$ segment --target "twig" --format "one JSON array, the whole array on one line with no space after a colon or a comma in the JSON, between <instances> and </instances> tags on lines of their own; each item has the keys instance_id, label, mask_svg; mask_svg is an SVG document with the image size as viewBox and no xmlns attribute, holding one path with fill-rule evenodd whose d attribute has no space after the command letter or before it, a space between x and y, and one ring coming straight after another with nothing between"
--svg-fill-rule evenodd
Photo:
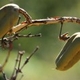
<instances>
[{"instance_id":1,"label":"twig","mask_svg":"<svg viewBox=\"0 0 80 80\"><path fill-rule=\"evenodd\" d=\"M0 39L0 47L12 49L12 45L13 41L18 40L20 38L28 38L37 37L41 37L42 36L41 33L33 35L30 33L26 35L27 34L24 35L18 33L11 35L12 36L5 37L2 39L4 40Z\"/></svg>"},{"instance_id":2,"label":"twig","mask_svg":"<svg viewBox=\"0 0 80 80\"><path fill-rule=\"evenodd\" d=\"M62 23L69 22L76 23L80 24L80 18L74 17L51 17L53 18L41 19L32 20L32 23L28 24L25 22L23 22L13 27L11 33L15 33L23 29L23 27L24 29L26 25L27 27L27 28L33 26L37 26L41 25L52 24L59 23L64 22ZM10 34L10 32L7 33ZM28 25L29 26L27 26L27 25Z\"/></svg>"},{"instance_id":3,"label":"twig","mask_svg":"<svg viewBox=\"0 0 80 80\"><path fill-rule=\"evenodd\" d=\"M19 73L22 73L22 72L23 67L25 66L33 55L39 48L38 45L35 50L31 53L29 57L28 56L22 66L21 65L21 64L23 53L24 55L25 51L20 51L20 49L17 55L17 58L15 64L12 75L11 76L10 80L16 80L17 77ZM22 79L23 75L23 73L22 75L20 78L20 80ZM21 67L20 69L20 65Z\"/></svg>"},{"instance_id":4,"label":"twig","mask_svg":"<svg viewBox=\"0 0 80 80\"><path fill-rule=\"evenodd\" d=\"M11 50L9 50L6 58L2 66L2 70L4 68L7 63L10 56Z\"/></svg>"},{"instance_id":5,"label":"twig","mask_svg":"<svg viewBox=\"0 0 80 80\"><path fill-rule=\"evenodd\" d=\"M39 48L39 46L37 46L35 50L28 56L30 57L27 57L21 68L21 70L22 70L24 66L28 63L30 59Z\"/></svg>"},{"instance_id":6,"label":"twig","mask_svg":"<svg viewBox=\"0 0 80 80\"><path fill-rule=\"evenodd\" d=\"M15 63L14 67L10 80L14 79L16 74L15 75L17 65L19 60L18 57L19 59L19 52L18 52Z\"/></svg>"},{"instance_id":7,"label":"twig","mask_svg":"<svg viewBox=\"0 0 80 80\"><path fill-rule=\"evenodd\" d=\"M18 51L18 52L15 64L12 74L10 80L16 80L16 79L18 75L18 73L21 73L21 69L20 69L22 57L25 52L26 51Z\"/></svg>"},{"instance_id":8,"label":"twig","mask_svg":"<svg viewBox=\"0 0 80 80\"><path fill-rule=\"evenodd\" d=\"M4 72L2 71L3 76L4 80L9 80Z\"/></svg>"},{"instance_id":9,"label":"twig","mask_svg":"<svg viewBox=\"0 0 80 80\"><path fill-rule=\"evenodd\" d=\"M27 26L27 29L29 27L42 25L51 24L59 23L63 22L61 23L69 22L76 23L80 24L80 18L74 17L51 17L53 18L41 19L32 20L32 23L28 24L27 22L23 22L17 25L12 28L11 32L6 33L9 34L18 32ZM22 56L23 52L21 51L19 51L16 62L15 63L14 69L12 74L10 80L16 80L16 79L18 75L18 73L20 73L25 65L26 65L32 56L38 49L40 47L37 47L32 53L29 57L28 56L22 66L21 65ZM14 34L9 36L8 35L7 40L4 41L4 43L9 44L10 41L14 42L12 41L19 39L17 38L26 37L37 37L41 36L41 34L39 35L34 35L30 34L26 35L16 34ZM2 66L1 68L0 66L0 73L1 71L5 80L8 80L4 72L3 73L3 69L6 64L10 54L11 50L10 48L9 50L9 51L5 61L3 65ZM10 45L8 46L10 47Z\"/></svg>"}]
</instances>

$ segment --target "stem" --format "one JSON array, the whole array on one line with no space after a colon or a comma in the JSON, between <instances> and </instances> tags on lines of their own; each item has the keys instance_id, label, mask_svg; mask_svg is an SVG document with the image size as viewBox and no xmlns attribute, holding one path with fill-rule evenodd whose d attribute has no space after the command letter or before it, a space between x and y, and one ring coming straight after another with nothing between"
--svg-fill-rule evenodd
<instances>
[{"instance_id":1,"label":"stem","mask_svg":"<svg viewBox=\"0 0 80 80\"><path fill-rule=\"evenodd\" d=\"M16 26L15 26L12 28L12 32L11 33L14 33L17 32L21 30L27 26L27 27L31 27L32 26L46 25L46 24L55 24L55 23L60 23L62 22L65 23L65 22L72 22L72 23L77 23L80 24L80 18L77 18L77 17L57 17L57 18L56 17L48 18L47 19L35 19L35 20L32 20L32 23L28 24L26 22L21 23ZM10 32L7 33L10 34ZM27 25L28 25L28 26Z\"/></svg>"}]
</instances>

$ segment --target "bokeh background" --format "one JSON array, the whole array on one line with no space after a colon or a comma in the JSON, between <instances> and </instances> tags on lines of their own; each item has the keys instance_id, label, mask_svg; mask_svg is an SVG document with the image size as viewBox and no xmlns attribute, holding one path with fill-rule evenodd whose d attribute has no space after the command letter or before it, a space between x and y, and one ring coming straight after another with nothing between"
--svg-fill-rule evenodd
<instances>
[{"instance_id":1,"label":"bokeh background","mask_svg":"<svg viewBox=\"0 0 80 80\"><path fill-rule=\"evenodd\" d=\"M13 52L12 50L11 55L7 64L4 70L7 76L9 77L11 75L14 65L17 53L18 53L18 44L21 44L21 49L26 51L25 55L23 57L23 63L25 59L33 50L34 50L36 46L39 46L40 48L36 53L30 60L28 64L24 67L23 71L24 77L23 76L22 80L80 80L80 64L79 62L71 68L69 70L65 71L59 71L55 69L55 61L56 57L59 53L61 49L62 49L66 42L60 41L58 38L58 36L60 28L60 24L58 23L59 24L46 25L38 26L40 27L34 26L33 27L26 29L28 30L24 30L20 33L24 34L33 33L31 34L36 34L41 33L42 35L42 37L28 38L23 38L16 41L14 43ZM80 16L80 0L14 0L13 2L17 4L21 7L25 9L32 17L33 19L37 19L50 17L61 16L70 16L75 17L75 16L79 18ZM71 23L65 23L63 29L63 33L65 32L69 32L69 35L71 35L76 32L79 32L80 30L80 26L79 24ZM3 63L5 58L8 51L9 50L7 50L0 48L0 64L2 64ZM0 7L6 4L10 3L10 1L8 0L0 0ZM3 74L0 74L1 78L0 80L3 80L2 75ZM24 20L23 18L20 20Z\"/></svg>"}]
</instances>

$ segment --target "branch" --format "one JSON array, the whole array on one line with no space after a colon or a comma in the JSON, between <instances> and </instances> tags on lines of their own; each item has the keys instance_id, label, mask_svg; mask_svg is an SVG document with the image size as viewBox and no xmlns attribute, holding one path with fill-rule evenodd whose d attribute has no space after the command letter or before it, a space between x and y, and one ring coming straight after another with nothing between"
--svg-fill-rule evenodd
<instances>
[{"instance_id":1,"label":"branch","mask_svg":"<svg viewBox=\"0 0 80 80\"><path fill-rule=\"evenodd\" d=\"M64 22L62 23L69 22L76 23L80 24L80 18L74 17L51 17L53 18L41 19L32 20L32 24L31 22L28 26L27 22L23 22L17 25L12 28L11 33L15 33L21 30L27 26L27 28L33 26L37 26L41 25L52 24L59 23ZM10 32L7 33L10 34Z\"/></svg>"}]
</instances>

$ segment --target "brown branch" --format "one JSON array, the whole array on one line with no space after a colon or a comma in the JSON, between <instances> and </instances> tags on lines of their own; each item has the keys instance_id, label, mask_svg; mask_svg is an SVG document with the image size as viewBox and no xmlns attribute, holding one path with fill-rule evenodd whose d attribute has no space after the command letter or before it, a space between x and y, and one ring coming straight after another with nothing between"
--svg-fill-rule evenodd
<instances>
[{"instance_id":1,"label":"brown branch","mask_svg":"<svg viewBox=\"0 0 80 80\"><path fill-rule=\"evenodd\" d=\"M27 57L21 68L21 70L22 70L24 66L28 63L31 58L36 52L39 48L39 46L37 46L33 52Z\"/></svg>"},{"instance_id":2,"label":"brown branch","mask_svg":"<svg viewBox=\"0 0 80 80\"><path fill-rule=\"evenodd\" d=\"M62 23L69 22L76 23L80 24L80 19L76 17L51 17L53 18L41 19L32 20L30 24L27 22L26 21L19 24L13 27L11 31L9 32L8 33L8 34L13 33L17 33L12 35L11 35L6 38L6 41L4 37L3 40L3 41L6 45L5 46L7 46L7 43L8 45L9 43L9 48L10 48L8 54L4 63L0 68L0 73L1 71L5 80L8 80L4 72L3 73L3 69L8 60L12 47L11 47L10 40L12 43L15 39L16 40L21 37L37 37L35 36L39 37L40 35L41 34L37 35L32 35L30 34L26 35L22 35L15 32L17 32L21 30L26 27L28 28L29 27L42 25L53 24L58 23ZM19 51L20 54L18 55L14 68L13 72L11 76L10 80L16 80L16 79L18 75L18 73L20 73L23 68L27 63L32 56L38 49L38 46L28 58L26 58L26 59L22 66L20 66L21 64L22 57L22 53ZM68 34L67 33L62 36L59 37L64 38L66 38L64 37ZM61 31L60 34L61 36ZM17 66L18 63L18 68ZM2 41L1 39L0 41ZM19 61L18 59L19 57Z\"/></svg>"},{"instance_id":3,"label":"brown branch","mask_svg":"<svg viewBox=\"0 0 80 80\"><path fill-rule=\"evenodd\" d=\"M23 22L17 25L12 28L11 33L15 33L21 30L27 26L27 28L33 26L37 26L41 25L52 24L59 23L64 22L62 23L69 22L76 23L80 24L80 18L74 17L51 17L53 18L41 19L32 20L32 23L28 25L26 22Z\"/></svg>"}]
</instances>

